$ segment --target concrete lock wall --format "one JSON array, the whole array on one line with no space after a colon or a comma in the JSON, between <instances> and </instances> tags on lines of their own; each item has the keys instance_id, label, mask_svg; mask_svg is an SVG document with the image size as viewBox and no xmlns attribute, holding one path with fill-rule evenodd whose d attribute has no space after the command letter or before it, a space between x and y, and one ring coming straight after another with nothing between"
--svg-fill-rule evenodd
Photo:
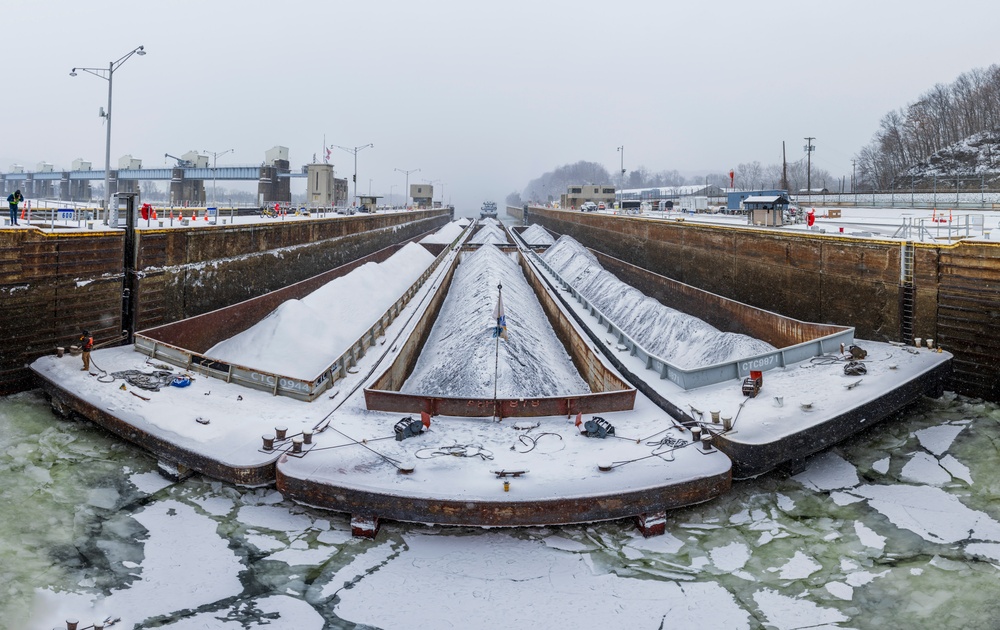
<instances>
[{"instance_id":1,"label":"concrete lock wall","mask_svg":"<svg viewBox=\"0 0 1000 630\"><path fill-rule=\"evenodd\" d=\"M859 339L903 341L904 310L900 265L903 258L903 244L897 240L846 237L811 233L796 234L765 229L690 224L682 221L644 219L530 207L527 214L529 223L537 223L557 234L568 234L584 245L650 271L741 302L804 321L853 326ZM912 337L930 338L955 355L954 373L948 388L967 395L1000 401L1000 335L995 330L1000 319L1000 244L980 242L913 244L913 281ZM523 215L521 208L508 208L509 215Z\"/></svg>"},{"instance_id":2,"label":"concrete lock wall","mask_svg":"<svg viewBox=\"0 0 1000 630\"><path fill-rule=\"evenodd\" d=\"M416 212L222 226L138 230L136 234L136 269L134 281L135 331L161 325L228 306L305 279L384 248L438 229L450 220L449 209ZM34 387L27 365L38 357L78 342L81 327L89 329L98 344L117 339L123 329L124 230L100 230L62 233L31 230L0 230L0 336L0 395Z\"/></svg>"}]
</instances>

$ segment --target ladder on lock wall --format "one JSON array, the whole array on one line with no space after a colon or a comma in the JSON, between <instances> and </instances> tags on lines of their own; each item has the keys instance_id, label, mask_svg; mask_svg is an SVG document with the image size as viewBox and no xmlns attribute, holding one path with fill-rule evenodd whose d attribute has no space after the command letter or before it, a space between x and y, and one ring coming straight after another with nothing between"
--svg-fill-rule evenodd
<instances>
[{"instance_id":1,"label":"ladder on lock wall","mask_svg":"<svg viewBox=\"0 0 1000 630\"><path fill-rule=\"evenodd\" d=\"M900 263L900 341L908 345L912 344L915 303L914 270L914 258L915 248L913 242L908 241L901 244Z\"/></svg>"}]
</instances>

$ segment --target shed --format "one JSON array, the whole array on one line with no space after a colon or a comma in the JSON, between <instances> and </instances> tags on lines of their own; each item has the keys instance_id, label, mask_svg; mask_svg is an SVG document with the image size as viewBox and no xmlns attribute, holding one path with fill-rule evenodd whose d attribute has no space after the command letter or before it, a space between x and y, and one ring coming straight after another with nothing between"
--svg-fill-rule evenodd
<instances>
[{"instance_id":1,"label":"shed","mask_svg":"<svg viewBox=\"0 0 1000 630\"><path fill-rule=\"evenodd\" d=\"M784 224L784 216L789 204L789 199L783 195L761 195L748 197L743 200L743 205L749 216L749 220L752 225L779 226Z\"/></svg>"},{"instance_id":2,"label":"shed","mask_svg":"<svg viewBox=\"0 0 1000 630\"><path fill-rule=\"evenodd\" d=\"M359 198L360 211L366 213L374 213L377 208L378 200L382 196L368 195L361 195Z\"/></svg>"}]
</instances>

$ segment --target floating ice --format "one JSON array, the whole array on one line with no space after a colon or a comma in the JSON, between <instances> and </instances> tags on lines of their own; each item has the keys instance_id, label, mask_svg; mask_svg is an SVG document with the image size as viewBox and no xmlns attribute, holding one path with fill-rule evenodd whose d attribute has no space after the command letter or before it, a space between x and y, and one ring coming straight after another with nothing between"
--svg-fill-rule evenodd
<instances>
[{"instance_id":1,"label":"floating ice","mask_svg":"<svg viewBox=\"0 0 1000 630\"><path fill-rule=\"evenodd\" d=\"M307 515L290 513L288 509L279 506L261 505L248 505L240 508L238 515L239 521L250 527L267 530L283 532L292 535L302 532L312 527L312 521Z\"/></svg>"},{"instance_id":2,"label":"floating ice","mask_svg":"<svg viewBox=\"0 0 1000 630\"><path fill-rule=\"evenodd\" d=\"M408 629L417 626L428 628L462 627L483 629L586 627L593 628L645 627L711 627L738 629L750 628L749 614L741 609L732 594L718 584L693 582L681 585L669 580L623 578L612 575L594 575L579 555L546 547L543 543L520 540L504 533L483 533L471 538L413 534L404 535L406 551L376 569L358 570L359 577L349 589L340 590L336 613L346 620L387 630ZM406 592L418 584L422 596L398 598L391 606L375 606L371 604L386 593Z\"/></svg>"},{"instance_id":3,"label":"floating ice","mask_svg":"<svg viewBox=\"0 0 1000 630\"><path fill-rule=\"evenodd\" d=\"M864 485L856 488L851 492L869 499L869 504L897 526L911 531L932 542L952 543L969 538L992 541L1000 541L1000 524L985 513L967 508L958 499L939 488L924 486L896 486Z\"/></svg>"},{"instance_id":4,"label":"floating ice","mask_svg":"<svg viewBox=\"0 0 1000 630\"><path fill-rule=\"evenodd\" d=\"M904 466L901 472L901 479L912 482L933 485L943 485L952 481L952 477L946 470L942 468L937 459L927 453L916 452Z\"/></svg>"},{"instance_id":5,"label":"floating ice","mask_svg":"<svg viewBox=\"0 0 1000 630\"><path fill-rule=\"evenodd\" d=\"M951 455L946 455L939 460L940 465L954 478L960 479L971 485L973 482L969 468Z\"/></svg>"},{"instance_id":6,"label":"floating ice","mask_svg":"<svg viewBox=\"0 0 1000 630\"><path fill-rule=\"evenodd\" d=\"M116 506L120 498L119 492L112 488L96 488L91 490L87 502L90 505L105 509L111 509Z\"/></svg>"},{"instance_id":7,"label":"floating ice","mask_svg":"<svg viewBox=\"0 0 1000 630\"><path fill-rule=\"evenodd\" d=\"M792 478L808 487L822 491L853 487L858 484L859 480L855 466L845 460L835 452L827 451L808 459L807 469Z\"/></svg>"},{"instance_id":8,"label":"floating ice","mask_svg":"<svg viewBox=\"0 0 1000 630\"><path fill-rule=\"evenodd\" d=\"M749 548L745 544L737 542L732 542L730 544L716 548L710 551L710 556L713 564L722 571L727 572L731 572L743 568L751 556Z\"/></svg>"},{"instance_id":9,"label":"floating ice","mask_svg":"<svg viewBox=\"0 0 1000 630\"><path fill-rule=\"evenodd\" d=\"M825 589L832 595L842 600L849 601L853 600L853 594L854 588L842 582L831 582L825 585Z\"/></svg>"},{"instance_id":10,"label":"floating ice","mask_svg":"<svg viewBox=\"0 0 1000 630\"><path fill-rule=\"evenodd\" d=\"M766 625L785 630L800 628L818 628L825 624L833 624L849 620L846 616L834 609L819 606L807 600L789 597L770 589L764 589L753 594L754 600L768 621Z\"/></svg>"},{"instance_id":11,"label":"floating ice","mask_svg":"<svg viewBox=\"0 0 1000 630\"><path fill-rule=\"evenodd\" d=\"M923 447L935 455L939 457L948 450L956 437L964 428L963 426L945 425L940 425L923 429L915 432L916 436Z\"/></svg>"},{"instance_id":12,"label":"floating ice","mask_svg":"<svg viewBox=\"0 0 1000 630\"><path fill-rule=\"evenodd\" d=\"M800 551L796 551L794 555L786 564L781 567L779 577L785 580L796 580L806 578L823 568L818 562Z\"/></svg>"},{"instance_id":13,"label":"floating ice","mask_svg":"<svg viewBox=\"0 0 1000 630\"><path fill-rule=\"evenodd\" d=\"M868 547L882 551L884 549L887 538L878 534L867 526L860 522L855 522L854 529L861 543Z\"/></svg>"}]
</instances>

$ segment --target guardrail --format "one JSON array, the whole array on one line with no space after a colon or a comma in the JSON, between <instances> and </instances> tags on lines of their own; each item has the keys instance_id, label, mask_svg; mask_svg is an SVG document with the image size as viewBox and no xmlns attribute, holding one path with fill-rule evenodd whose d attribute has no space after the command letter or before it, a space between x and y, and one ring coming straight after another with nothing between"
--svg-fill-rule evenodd
<instances>
[{"instance_id":1,"label":"guardrail","mask_svg":"<svg viewBox=\"0 0 1000 630\"><path fill-rule=\"evenodd\" d=\"M228 363L163 342L141 334L136 334L134 344L136 350L153 358L162 360L182 368L224 381L236 383L247 387L309 402L313 401L336 382L348 375L349 371L385 333L385 329L394 321L450 252L450 247L441 252L432 263L393 305L343 353L318 375L312 379L300 379Z\"/></svg>"},{"instance_id":2,"label":"guardrail","mask_svg":"<svg viewBox=\"0 0 1000 630\"><path fill-rule=\"evenodd\" d=\"M765 371L792 364L839 349L841 343L848 345L854 341L854 327L846 328L835 333L769 352L703 367L688 369L677 366L645 349L641 344L627 334L600 310L549 266L541 257L529 249L531 258L543 268L593 316L616 337L618 346L644 361L646 369L656 371L662 379L667 379L686 390L692 389L747 376L752 371Z\"/></svg>"}]
</instances>

